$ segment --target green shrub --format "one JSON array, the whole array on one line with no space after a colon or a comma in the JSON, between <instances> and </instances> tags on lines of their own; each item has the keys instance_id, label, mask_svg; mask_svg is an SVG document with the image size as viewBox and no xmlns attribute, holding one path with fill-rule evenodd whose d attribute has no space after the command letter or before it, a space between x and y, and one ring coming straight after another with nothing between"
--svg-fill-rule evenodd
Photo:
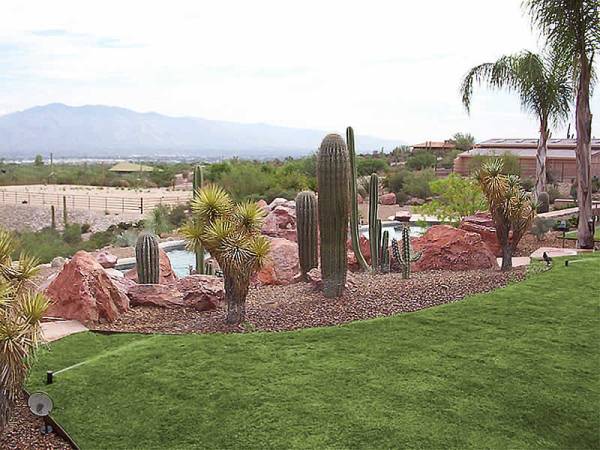
<instances>
[{"instance_id":1,"label":"green shrub","mask_svg":"<svg viewBox=\"0 0 600 450\"><path fill-rule=\"evenodd\" d=\"M437 161L437 157L433 153L422 151L415 153L408 158L405 166L409 169L414 170L421 170L429 168L434 167Z\"/></svg>"},{"instance_id":2,"label":"green shrub","mask_svg":"<svg viewBox=\"0 0 600 450\"><path fill-rule=\"evenodd\" d=\"M535 185L535 183L533 179L529 178L522 178L520 182L521 185L524 190L528 192L532 192Z\"/></svg>"},{"instance_id":3,"label":"green shrub","mask_svg":"<svg viewBox=\"0 0 600 450\"><path fill-rule=\"evenodd\" d=\"M80 243L82 239L81 234L82 236L82 229L81 225L77 224L66 224L63 233L62 237L65 243L70 244L75 244Z\"/></svg>"},{"instance_id":4,"label":"green shrub","mask_svg":"<svg viewBox=\"0 0 600 450\"><path fill-rule=\"evenodd\" d=\"M555 200L561 197L561 193L560 192L555 186L550 185L547 187L547 191L549 198L550 205L551 204L553 204Z\"/></svg>"},{"instance_id":5,"label":"green shrub","mask_svg":"<svg viewBox=\"0 0 600 450\"><path fill-rule=\"evenodd\" d=\"M81 225L81 232L84 233L88 233L90 231L91 227L92 226L88 223L85 223Z\"/></svg>"},{"instance_id":6,"label":"green shrub","mask_svg":"<svg viewBox=\"0 0 600 450\"><path fill-rule=\"evenodd\" d=\"M546 233L550 231L553 227L555 223L554 219L545 218L541 217L536 217L533 222L530 231L537 239L538 241L542 240Z\"/></svg>"},{"instance_id":7,"label":"green shrub","mask_svg":"<svg viewBox=\"0 0 600 450\"><path fill-rule=\"evenodd\" d=\"M147 216L144 222L144 228L150 231L154 234L159 236L162 234L167 233L173 230L174 228L173 224L169 221L169 207L164 205L159 205L152 210Z\"/></svg>"},{"instance_id":8,"label":"green shrub","mask_svg":"<svg viewBox=\"0 0 600 450\"><path fill-rule=\"evenodd\" d=\"M503 165L502 173L506 175L510 174L520 176L521 172L520 164L518 156L517 156L507 152L500 156L496 155L492 156L480 155L476 155L471 158L469 162L469 169L471 173L481 168L483 164L489 161L494 160L500 159L502 161Z\"/></svg>"}]
</instances>

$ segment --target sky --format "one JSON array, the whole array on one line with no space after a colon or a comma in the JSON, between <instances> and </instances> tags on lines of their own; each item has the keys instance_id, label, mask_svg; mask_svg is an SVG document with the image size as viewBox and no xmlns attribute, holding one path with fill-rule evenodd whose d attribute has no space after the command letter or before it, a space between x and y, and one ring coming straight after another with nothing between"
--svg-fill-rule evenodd
<instances>
[{"instance_id":1,"label":"sky","mask_svg":"<svg viewBox=\"0 0 600 450\"><path fill-rule=\"evenodd\" d=\"M0 115L56 101L70 105L103 104L178 116L191 116L239 122L264 123L339 132L352 125L357 133L413 143L450 138L455 132L469 132L479 140L504 137L536 137L539 127L534 117L522 112L515 94L477 89L469 115L460 102L459 88L462 77L473 66L524 49L539 51L541 42L521 9L521 0L425 0L421 1L253 0L186 1L118 0L3 0L0 21ZM600 111L600 95L592 97L592 111ZM565 137L566 126L553 130L553 137ZM593 125L592 134L600 137L599 118Z\"/></svg>"}]
</instances>

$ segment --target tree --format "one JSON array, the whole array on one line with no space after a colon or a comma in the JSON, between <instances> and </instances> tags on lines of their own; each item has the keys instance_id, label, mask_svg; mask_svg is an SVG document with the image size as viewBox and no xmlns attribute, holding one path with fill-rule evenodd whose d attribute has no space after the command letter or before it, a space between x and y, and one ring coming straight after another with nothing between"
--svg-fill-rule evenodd
<instances>
[{"instance_id":1,"label":"tree","mask_svg":"<svg viewBox=\"0 0 600 450\"><path fill-rule=\"evenodd\" d=\"M34 165L37 167L40 167L44 165L44 161L42 155L38 154L35 157L34 161Z\"/></svg>"},{"instance_id":2,"label":"tree","mask_svg":"<svg viewBox=\"0 0 600 450\"><path fill-rule=\"evenodd\" d=\"M588 224L592 216L591 161L591 132L592 116L590 108L590 92L593 79L593 63L595 54L600 50L600 5L598 0L526 0L524 4L531 17L533 25L537 26L554 53L559 56L568 68L571 78L576 86L576 128L577 134L576 157L578 174L577 181L577 195L579 210L578 247L588 249L594 248L593 233Z\"/></svg>"},{"instance_id":3,"label":"tree","mask_svg":"<svg viewBox=\"0 0 600 450\"><path fill-rule=\"evenodd\" d=\"M457 224L462 218L486 209L487 207L486 199L481 188L476 181L470 178L465 178L453 173L445 178L434 180L429 183L432 194L436 196L432 201L418 208L418 212L427 215L435 215L442 221Z\"/></svg>"},{"instance_id":4,"label":"tree","mask_svg":"<svg viewBox=\"0 0 600 450\"><path fill-rule=\"evenodd\" d=\"M254 202L233 203L229 194L217 185L210 185L200 190L192 202L193 219L180 229L190 249L195 250L201 244L218 263L223 272L227 311L226 324L239 324L245 320L245 303L251 275L262 268L269 254L270 248L270 241L260 233L265 212Z\"/></svg>"},{"instance_id":5,"label":"tree","mask_svg":"<svg viewBox=\"0 0 600 450\"><path fill-rule=\"evenodd\" d=\"M502 249L502 271L512 269L512 256L522 237L531 225L535 217L535 204L528 193L522 189L519 177L514 175L506 175L502 173L503 165L499 158L485 163L475 175L487 199L490 211L495 225L497 237Z\"/></svg>"},{"instance_id":6,"label":"tree","mask_svg":"<svg viewBox=\"0 0 600 450\"><path fill-rule=\"evenodd\" d=\"M16 398L21 394L24 382L34 353L40 341L41 334L40 321L48 306L48 301L42 294L30 292L27 281L37 273L37 261L22 254L17 262L12 262L11 255L16 251L16 244L11 235L6 231L0 229L0 368L0 433L7 423Z\"/></svg>"},{"instance_id":7,"label":"tree","mask_svg":"<svg viewBox=\"0 0 600 450\"><path fill-rule=\"evenodd\" d=\"M420 170L432 167L434 167L437 161L437 157L433 153L422 151L415 153L409 157L406 163L406 167L412 170Z\"/></svg>"},{"instance_id":8,"label":"tree","mask_svg":"<svg viewBox=\"0 0 600 450\"><path fill-rule=\"evenodd\" d=\"M547 144L550 137L550 125L555 126L561 123L569 116L572 91L568 78L566 68L555 54L543 56L527 51L513 55L503 56L493 63L485 63L472 68L465 77L461 86L462 101L465 107L469 111L475 83L485 83L492 88L505 88L518 94L523 109L537 116L540 126L540 134L537 151L536 162L536 176L535 193L536 197L542 192L546 191L546 166Z\"/></svg>"},{"instance_id":9,"label":"tree","mask_svg":"<svg viewBox=\"0 0 600 450\"><path fill-rule=\"evenodd\" d=\"M467 151L473 148L475 141L475 137L469 133L463 133L459 132L454 135L451 140L453 141L457 149L461 151Z\"/></svg>"}]
</instances>

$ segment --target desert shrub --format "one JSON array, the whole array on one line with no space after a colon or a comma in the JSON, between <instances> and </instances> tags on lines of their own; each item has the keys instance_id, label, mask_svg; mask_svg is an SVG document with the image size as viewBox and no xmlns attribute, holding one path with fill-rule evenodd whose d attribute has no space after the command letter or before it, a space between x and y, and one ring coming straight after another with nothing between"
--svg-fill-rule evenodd
<instances>
[{"instance_id":1,"label":"desert shrub","mask_svg":"<svg viewBox=\"0 0 600 450\"><path fill-rule=\"evenodd\" d=\"M168 219L175 227L179 227L187 220L187 216L186 212L190 209L189 203L185 204L182 204L171 207L169 211Z\"/></svg>"},{"instance_id":2,"label":"desert shrub","mask_svg":"<svg viewBox=\"0 0 600 450\"><path fill-rule=\"evenodd\" d=\"M364 176L385 171L389 167L388 162L384 159L365 156L357 156L356 160L356 164L357 172L358 176Z\"/></svg>"},{"instance_id":3,"label":"desert shrub","mask_svg":"<svg viewBox=\"0 0 600 450\"><path fill-rule=\"evenodd\" d=\"M431 196L431 191L429 183L435 179L435 174L433 169L428 169L415 172L409 172L407 175L402 192L409 196L425 199Z\"/></svg>"},{"instance_id":4,"label":"desert shrub","mask_svg":"<svg viewBox=\"0 0 600 450\"><path fill-rule=\"evenodd\" d=\"M540 242L548 231L549 232L553 227L555 223L554 219L545 218L541 217L536 217L533 221L530 231L537 239Z\"/></svg>"},{"instance_id":5,"label":"desert shrub","mask_svg":"<svg viewBox=\"0 0 600 450\"><path fill-rule=\"evenodd\" d=\"M550 205L551 204L553 204L556 199L561 197L561 193L560 192L555 186L550 185L547 187L547 191L549 198Z\"/></svg>"},{"instance_id":6,"label":"desert shrub","mask_svg":"<svg viewBox=\"0 0 600 450\"><path fill-rule=\"evenodd\" d=\"M524 178L522 179L521 180L521 186L524 190L528 192L532 192L533 188L534 188L535 184L534 180L530 178Z\"/></svg>"},{"instance_id":7,"label":"desert shrub","mask_svg":"<svg viewBox=\"0 0 600 450\"><path fill-rule=\"evenodd\" d=\"M446 153L438 164L441 167L449 169L453 168L454 164L454 160L462 151L458 149L457 150L453 150Z\"/></svg>"},{"instance_id":8,"label":"desert shrub","mask_svg":"<svg viewBox=\"0 0 600 450\"><path fill-rule=\"evenodd\" d=\"M90 231L91 227L92 226L88 223L85 223L81 225L81 232L84 233L88 233Z\"/></svg>"},{"instance_id":9,"label":"desert shrub","mask_svg":"<svg viewBox=\"0 0 600 450\"><path fill-rule=\"evenodd\" d=\"M164 205L158 205L149 213L144 221L144 228L150 231L154 234L159 235L172 231L174 228L173 224L169 221L169 207Z\"/></svg>"},{"instance_id":10,"label":"desert shrub","mask_svg":"<svg viewBox=\"0 0 600 450\"><path fill-rule=\"evenodd\" d=\"M124 231L116 236L114 240L115 245L122 247L132 247L136 244L138 237L139 232L135 229L130 229Z\"/></svg>"},{"instance_id":11,"label":"desert shrub","mask_svg":"<svg viewBox=\"0 0 600 450\"><path fill-rule=\"evenodd\" d=\"M413 170L421 170L429 168L434 167L437 161L437 157L433 153L421 151L415 153L408 158L406 162L406 168Z\"/></svg>"},{"instance_id":12,"label":"desert shrub","mask_svg":"<svg viewBox=\"0 0 600 450\"><path fill-rule=\"evenodd\" d=\"M82 238L82 229L81 225L77 224L66 224L63 233L62 237L65 243L70 244L75 244L81 242Z\"/></svg>"},{"instance_id":13,"label":"desert shrub","mask_svg":"<svg viewBox=\"0 0 600 450\"><path fill-rule=\"evenodd\" d=\"M477 182L470 178L465 178L455 174L451 174L447 177L429 182L430 189L435 198L430 202L416 209L423 214L436 216L442 221L457 224L462 218L480 211L487 209L487 202L481 188Z\"/></svg>"}]
</instances>

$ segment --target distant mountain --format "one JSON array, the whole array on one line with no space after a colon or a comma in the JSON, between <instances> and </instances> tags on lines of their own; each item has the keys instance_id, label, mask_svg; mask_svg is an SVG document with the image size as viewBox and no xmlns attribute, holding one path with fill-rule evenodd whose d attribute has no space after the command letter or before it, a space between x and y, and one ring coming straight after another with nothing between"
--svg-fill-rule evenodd
<instances>
[{"instance_id":1,"label":"distant mountain","mask_svg":"<svg viewBox=\"0 0 600 450\"><path fill-rule=\"evenodd\" d=\"M171 117L154 113L140 113L122 108L97 105L75 107L54 103L0 116L0 158L29 158L36 154L53 152L57 158L82 158L155 157L159 158L190 157L214 158L236 156L244 158L260 158L294 156L306 154L316 150L326 131L290 128L263 124L247 124L209 120L191 117ZM387 152L403 142L357 135L357 151L363 153L384 148Z\"/></svg>"}]
</instances>

